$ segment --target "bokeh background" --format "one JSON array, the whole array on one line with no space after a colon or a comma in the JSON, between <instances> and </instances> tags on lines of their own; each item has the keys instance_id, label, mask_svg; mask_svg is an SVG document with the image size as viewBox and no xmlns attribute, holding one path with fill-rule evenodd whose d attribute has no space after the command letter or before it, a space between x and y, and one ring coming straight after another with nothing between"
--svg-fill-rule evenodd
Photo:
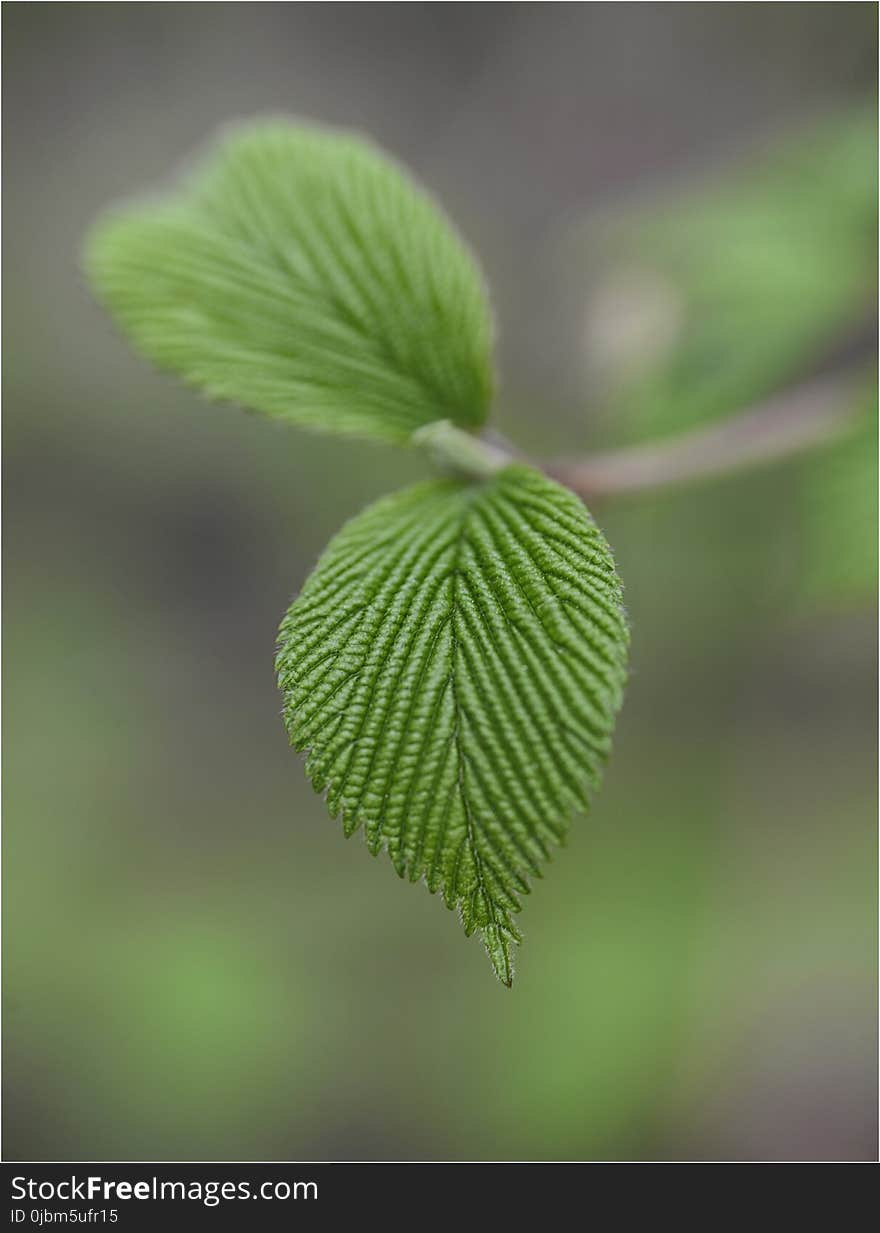
<instances>
[{"instance_id":1,"label":"bokeh background","mask_svg":"<svg viewBox=\"0 0 880 1233\"><path fill-rule=\"evenodd\" d=\"M161 180L227 119L275 111L365 129L412 167L446 205L484 261L500 321L498 426L525 446L553 454L663 435L737 409L830 363L863 359L876 295L876 7L870 4L11 4L4 5L5 941L5 1158L10 1159L862 1159L876 1156L875 472L870 425L824 456L595 510L617 553L633 628L633 674L604 791L525 906L517 984L508 993L438 900L404 884L326 817L286 744L272 667L276 623L330 535L369 499L420 474L417 461L388 449L316 437L200 400L134 357L90 299L76 265L83 232L106 204Z\"/></svg>"}]
</instances>

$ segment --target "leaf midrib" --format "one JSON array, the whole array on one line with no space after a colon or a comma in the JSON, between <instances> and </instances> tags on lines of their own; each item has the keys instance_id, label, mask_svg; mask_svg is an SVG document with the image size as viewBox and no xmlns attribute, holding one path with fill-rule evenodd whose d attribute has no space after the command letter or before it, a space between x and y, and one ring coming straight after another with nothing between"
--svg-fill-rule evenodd
<instances>
[{"instance_id":1,"label":"leaf midrib","mask_svg":"<svg viewBox=\"0 0 880 1233\"><path fill-rule=\"evenodd\" d=\"M464 508L453 550L451 610L452 661L451 684L454 714L453 741L456 753L457 769L457 784L465 815L469 843L472 851L477 881L477 886L487 905L492 925L498 928L494 899L487 889L483 873L482 858L477 845L474 830L474 825L464 779L464 769L466 758L461 746L460 732L463 709L458 698L456 683L460 645L457 629L457 620L459 613L459 577L463 576L460 564L463 547L466 542L468 522L479 497L485 493L485 485L474 486L474 491ZM457 890L458 874L463 847L461 844L456 859L452 879L453 888ZM436 847L434 865L442 848L442 835Z\"/></svg>"}]
</instances>

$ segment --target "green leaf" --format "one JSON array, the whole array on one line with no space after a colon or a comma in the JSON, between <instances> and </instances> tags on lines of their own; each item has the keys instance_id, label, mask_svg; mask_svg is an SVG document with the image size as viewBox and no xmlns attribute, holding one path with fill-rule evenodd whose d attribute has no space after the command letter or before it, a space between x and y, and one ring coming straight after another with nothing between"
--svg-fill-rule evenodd
<instances>
[{"instance_id":1,"label":"green leaf","mask_svg":"<svg viewBox=\"0 0 880 1233\"><path fill-rule=\"evenodd\" d=\"M619 441L676 434L740 410L817 367L828 354L871 328L871 306L876 300L877 236L877 117L875 104L837 112L751 157L741 168L689 190L610 215L585 231L591 269L583 261L569 261L573 276L594 288L587 315L588 349L592 373L604 392L603 416Z\"/></svg>"},{"instance_id":2,"label":"green leaf","mask_svg":"<svg viewBox=\"0 0 880 1233\"><path fill-rule=\"evenodd\" d=\"M341 815L347 836L362 827L371 852L386 850L397 873L442 893L448 908L458 907L467 935L479 929L498 977L508 986L512 979L511 942L521 940L512 918L554 844L563 842L572 810L586 808L589 789L597 788L622 694L628 638L619 584L609 547L584 506L572 493L528 467L516 463L483 482L432 480L379 501L345 526L330 545L282 623L277 667L291 745L308 754L305 768L316 790L325 794L331 816Z\"/></svg>"},{"instance_id":3,"label":"green leaf","mask_svg":"<svg viewBox=\"0 0 880 1233\"><path fill-rule=\"evenodd\" d=\"M439 209L387 158L362 139L275 121L234 131L183 185L179 195L122 209L99 224L88 241L85 264L97 293L140 351L210 396L234 401L307 427L403 442L421 425L443 418L470 429L484 422L491 395L491 318L479 271Z\"/></svg>"}]
</instances>

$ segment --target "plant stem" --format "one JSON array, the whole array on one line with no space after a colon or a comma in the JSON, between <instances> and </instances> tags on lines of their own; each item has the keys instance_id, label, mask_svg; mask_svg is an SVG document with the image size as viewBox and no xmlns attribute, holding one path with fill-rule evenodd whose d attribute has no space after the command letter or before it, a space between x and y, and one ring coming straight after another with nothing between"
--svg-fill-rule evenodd
<instances>
[{"instance_id":1,"label":"plant stem","mask_svg":"<svg viewBox=\"0 0 880 1233\"><path fill-rule=\"evenodd\" d=\"M539 464L542 470L584 498L636 492L686 483L773 461L826 443L846 431L857 417L856 385L851 375L835 375L821 378L780 394L756 406L717 423L665 441L596 454L579 459L562 458Z\"/></svg>"},{"instance_id":2,"label":"plant stem","mask_svg":"<svg viewBox=\"0 0 880 1233\"><path fill-rule=\"evenodd\" d=\"M457 427L447 419L427 424L412 434L411 442L414 447L424 450L442 470L473 479L486 479L513 460L511 453L506 447L487 435L476 436Z\"/></svg>"}]
</instances>

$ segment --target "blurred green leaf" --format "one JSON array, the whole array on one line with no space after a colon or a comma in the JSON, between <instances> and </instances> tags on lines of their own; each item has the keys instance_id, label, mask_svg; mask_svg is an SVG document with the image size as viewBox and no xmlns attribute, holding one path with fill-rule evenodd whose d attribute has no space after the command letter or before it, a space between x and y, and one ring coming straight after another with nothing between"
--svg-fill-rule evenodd
<instances>
[{"instance_id":1,"label":"blurred green leaf","mask_svg":"<svg viewBox=\"0 0 880 1233\"><path fill-rule=\"evenodd\" d=\"M586 235L594 265L595 288L586 319L588 356L603 387L605 411L618 440L673 434L741 409L813 367L870 322L875 301L877 212L877 125L874 107L834 114L809 131L783 141L736 172L688 194L672 196L596 224Z\"/></svg>"},{"instance_id":2,"label":"blurred green leaf","mask_svg":"<svg viewBox=\"0 0 880 1233\"><path fill-rule=\"evenodd\" d=\"M88 238L85 264L97 293L140 351L212 397L231 400L313 429L404 441L421 425L444 418L471 429L483 423L491 395L491 317L480 275L455 233L433 204L389 159L361 139L277 121L233 131L176 195L111 213Z\"/></svg>"},{"instance_id":3,"label":"blurred green leaf","mask_svg":"<svg viewBox=\"0 0 880 1233\"><path fill-rule=\"evenodd\" d=\"M282 624L277 665L291 744L308 754L306 773L350 836L362 825L371 852L386 849L399 876L424 880L432 893L441 890L448 908L458 907L468 936L479 928L499 980L512 983L511 943L521 940L511 918L555 843L563 842L571 811L588 806L587 790L598 785L625 679L627 633L613 561L605 540L577 497L532 469L514 464L481 485L458 480L430 481L383 499L348 524L330 545Z\"/></svg>"},{"instance_id":4,"label":"blurred green leaf","mask_svg":"<svg viewBox=\"0 0 880 1233\"><path fill-rule=\"evenodd\" d=\"M746 409L849 349L866 352L876 300L877 124L874 109L853 109L833 114L797 136L781 141L734 173L693 192L646 204L637 211L600 221L589 235L596 282L586 321L587 350L601 415L616 443L672 436ZM845 439L797 462L792 471L796 552L800 553L800 576L786 594L809 605L859 603L874 596L876 580L875 521L877 480L876 383L870 377L854 392L856 428ZM752 555L752 575L762 570L761 554Z\"/></svg>"}]
</instances>

